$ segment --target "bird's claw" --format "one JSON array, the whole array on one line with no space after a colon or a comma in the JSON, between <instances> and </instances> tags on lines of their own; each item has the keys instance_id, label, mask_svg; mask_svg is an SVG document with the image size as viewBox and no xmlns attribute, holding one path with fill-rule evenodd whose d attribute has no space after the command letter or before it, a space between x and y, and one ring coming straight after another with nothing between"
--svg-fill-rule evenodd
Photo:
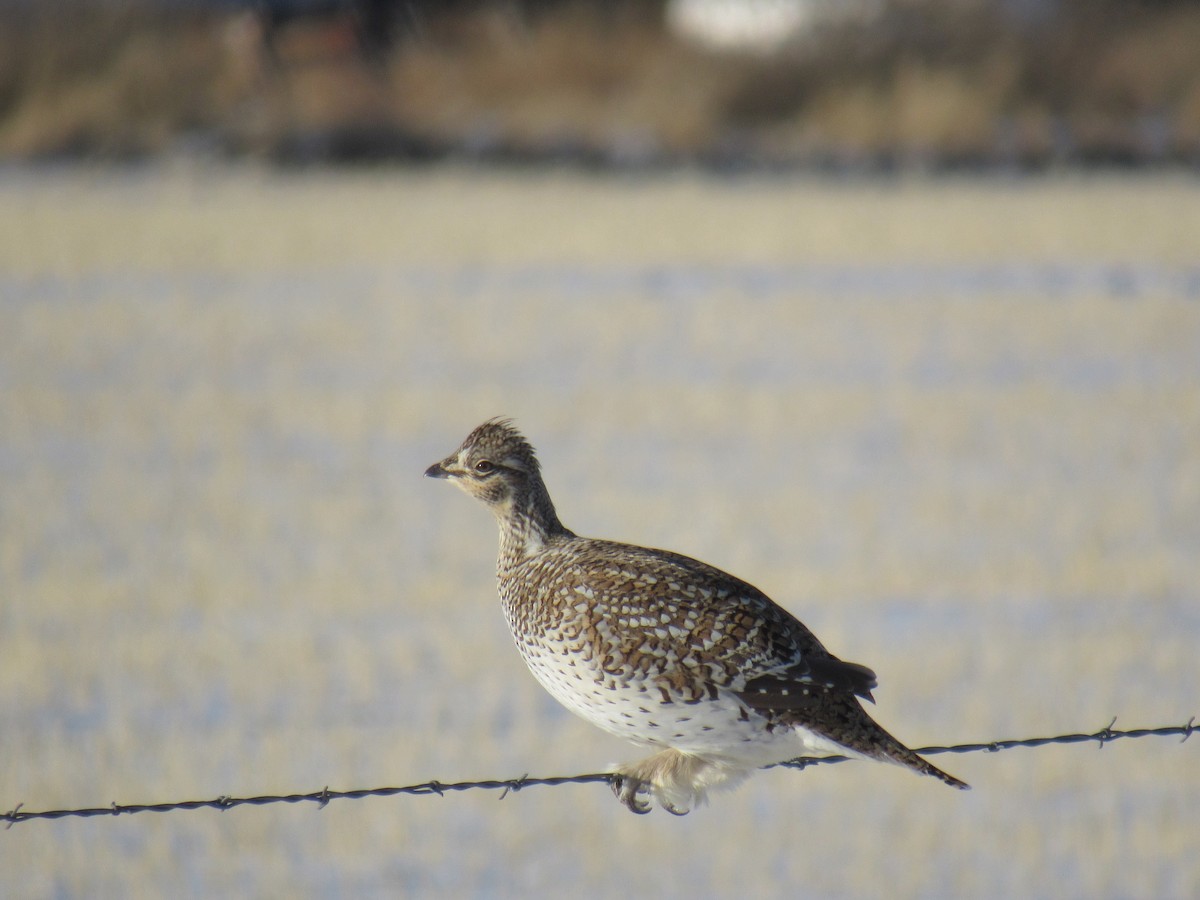
<instances>
[{"instance_id":1,"label":"bird's claw","mask_svg":"<svg viewBox=\"0 0 1200 900\"><path fill-rule=\"evenodd\" d=\"M649 794L649 785L645 782L620 774L612 776L611 785L614 794L620 802L632 812L639 815L645 815L651 811L651 805L648 799L639 799L638 795L642 793Z\"/></svg>"},{"instance_id":2,"label":"bird's claw","mask_svg":"<svg viewBox=\"0 0 1200 900\"><path fill-rule=\"evenodd\" d=\"M668 802L664 800L660 799L660 804L663 808L666 811L672 815L679 817L685 816L689 813L690 809L679 809Z\"/></svg>"}]
</instances>

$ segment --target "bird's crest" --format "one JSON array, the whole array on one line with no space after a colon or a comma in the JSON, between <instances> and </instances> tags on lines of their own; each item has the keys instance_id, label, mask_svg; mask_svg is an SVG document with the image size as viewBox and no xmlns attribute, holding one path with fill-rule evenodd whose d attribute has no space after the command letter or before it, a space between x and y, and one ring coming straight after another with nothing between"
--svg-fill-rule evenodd
<instances>
[{"instance_id":1,"label":"bird's crest","mask_svg":"<svg viewBox=\"0 0 1200 900\"><path fill-rule=\"evenodd\" d=\"M503 417L494 417L477 426L464 440L461 450L463 457L486 458L498 464L532 474L540 472L540 465L533 447L515 426L512 419Z\"/></svg>"}]
</instances>

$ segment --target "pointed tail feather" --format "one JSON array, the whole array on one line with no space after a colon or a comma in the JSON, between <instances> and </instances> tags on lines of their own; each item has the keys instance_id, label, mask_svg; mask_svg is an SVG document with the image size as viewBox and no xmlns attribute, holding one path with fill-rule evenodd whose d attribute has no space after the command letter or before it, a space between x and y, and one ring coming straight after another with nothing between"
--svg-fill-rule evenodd
<instances>
[{"instance_id":1,"label":"pointed tail feather","mask_svg":"<svg viewBox=\"0 0 1200 900\"><path fill-rule=\"evenodd\" d=\"M912 769L922 774L937 778L946 784L962 790L970 790L970 785L938 768L913 751L893 739L894 745L885 749L879 758L899 764Z\"/></svg>"},{"instance_id":2,"label":"pointed tail feather","mask_svg":"<svg viewBox=\"0 0 1200 900\"><path fill-rule=\"evenodd\" d=\"M938 768L915 754L912 755L920 762L918 770L924 774L932 776L937 778L950 786L963 790L970 790L970 785Z\"/></svg>"}]
</instances>

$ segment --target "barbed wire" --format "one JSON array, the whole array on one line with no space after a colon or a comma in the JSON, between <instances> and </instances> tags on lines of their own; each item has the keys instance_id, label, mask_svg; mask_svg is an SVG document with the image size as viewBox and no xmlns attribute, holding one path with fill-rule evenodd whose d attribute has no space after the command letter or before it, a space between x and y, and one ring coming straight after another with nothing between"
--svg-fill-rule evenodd
<instances>
[{"instance_id":1,"label":"barbed wire","mask_svg":"<svg viewBox=\"0 0 1200 900\"><path fill-rule=\"evenodd\" d=\"M211 808L223 811L245 805L260 806L279 803L316 802L322 809L333 800L404 795L437 795L472 790L501 790L501 798L531 786L556 786L571 784L612 783L612 773L593 773L570 776L532 777L525 775L513 779L451 782L431 781L406 786L334 791L328 788L308 793L246 797L219 796L213 799L143 804L111 804L105 807L35 811L24 811L21 804L0 816L8 828L17 823L35 819L84 818L150 812L165 812ZM1019 747L1034 748L1052 744L1096 743L1099 749L1117 739L1177 735L1185 742L1197 728L1195 715L1182 725L1122 730L1115 730L1116 716L1106 726L1095 732L1065 734L1049 737L997 740L984 742L914 748L921 755L958 754L981 752L994 753ZM829 757L802 757L778 765L801 770L817 764L829 764L847 761L850 757L833 756Z\"/></svg>"}]
</instances>

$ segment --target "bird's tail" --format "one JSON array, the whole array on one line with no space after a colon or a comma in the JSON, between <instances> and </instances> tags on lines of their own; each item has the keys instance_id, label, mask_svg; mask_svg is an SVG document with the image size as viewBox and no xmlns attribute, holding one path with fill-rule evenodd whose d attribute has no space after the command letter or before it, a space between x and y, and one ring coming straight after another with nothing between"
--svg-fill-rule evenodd
<instances>
[{"instance_id":1,"label":"bird's tail","mask_svg":"<svg viewBox=\"0 0 1200 900\"><path fill-rule=\"evenodd\" d=\"M963 790L970 790L970 785L935 766L916 753L888 735L889 741L887 746L880 748L879 759L892 762L912 769L922 774L937 778L948 785Z\"/></svg>"},{"instance_id":2,"label":"bird's tail","mask_svg":"<svg viewBox=\"0 0 1200 900\"><path fill-rule=\"evenodd\" d=\"M856 703L861 715L859 719L860 729L835 739L859 753L875 759L900 765L922 774L934 777L953 787L965 790L971 788L967 783L939 769L902 743L874 721L861 709L861 705Z\"/></svg>"},{"instance_id":3,"label":"bird's tail","mask_svg":"<svg viewBox=\"0 0 1200 900\"><path fill-rule=\"evenodd\" d=\"M910 760L904 762L923 774L935 777L948 785L961 790L969 790L971 785L940 769L915 753L909 751Z\"/></svg>"},{"instance_id":4,"label":"bird's tail","mask_svg":"<svg viewBox=\"0 0 1200 900\"><path fill-rule=\"evenodd\" d=\"M858 756L900 765L925 775L932 776L955 788L970 789L968 784L936 767L899 741L871 718L856 699L848 694L837 697L824 694L800 717L799 712L787 711L791 715L790 724L811 730Z\"/></svg>"}]
</instances>

